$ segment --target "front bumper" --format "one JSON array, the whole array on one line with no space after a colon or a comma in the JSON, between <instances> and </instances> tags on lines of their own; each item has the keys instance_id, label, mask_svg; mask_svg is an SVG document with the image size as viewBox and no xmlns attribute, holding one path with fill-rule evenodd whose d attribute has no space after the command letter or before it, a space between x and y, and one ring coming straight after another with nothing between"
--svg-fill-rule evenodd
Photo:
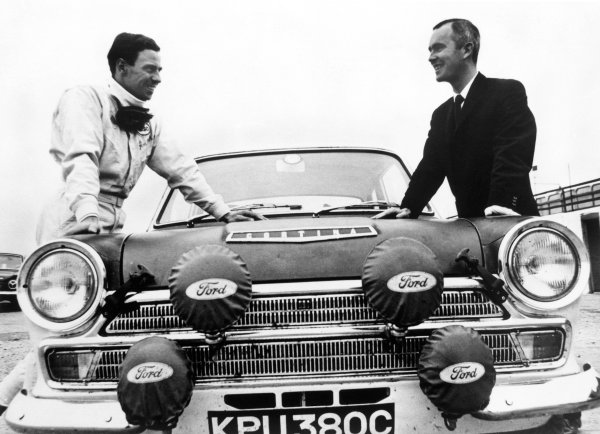
<instances>
[{"instance_id":1,"label":"front bumper","mask_svg":"<svg viewBox=\"0 0 600 434\"><path fill-rule=\"evenodd\" d=\"M489 405L482 411L459 419L457 432L502 432L536 426L544 422L549 415L570 413L600 407L600 375L587 364L582 372L542 381L513 384L497 384L493 390ZM13 401L6 413L6 419L9 426L18 432L61 433L86 433L110 432L129 433L144 431L139 427L128 424L114 393L102 392L91 395L79 394L74 399L38 398L20 393ZM416 381L401 381L392 384L376 382L369 385L377 387L387 385L392 390L386 402L395 404L395 433L405 432L446 431L440 414L422 393ZM184 412L174 432L207 432L207 413L212 409L226 410L235 413L236 409L229 409L224 403L223 394L255 391L241 388L218 391L196 390L189 406ZM310 386L312 390L351 388L359 384L339 386ZM268 389L276 394L291 390L289 386Z\"/></svg>"},{"instance_id":2,"label":"front bumper","mask_svg":"<svg viewBox=\"0 0 600 434\"><path fill-rule=\"evenodd\" d=\"M143 428L128 424L117 400L92 401L76 400L71 401L54 399L41 399L19 393L13 400L6 412L6 421L9 427L18 432L35 433L135 433L142 432Z\"/></svg>"},{"instance_id":3,"label":"front bumper","mask_svg":"<svg viewBox=\"0 0 600 434\"><path fill-rule=\"evenodd\" d=\"M486 420L502 420L552 414L567 414L582 411L600 406L600 377L595 369L586 364L583 371L578 374L560 377L539 384L512 384L493 388L488 407L472 416Z\"/></svg>"}]
</instances>

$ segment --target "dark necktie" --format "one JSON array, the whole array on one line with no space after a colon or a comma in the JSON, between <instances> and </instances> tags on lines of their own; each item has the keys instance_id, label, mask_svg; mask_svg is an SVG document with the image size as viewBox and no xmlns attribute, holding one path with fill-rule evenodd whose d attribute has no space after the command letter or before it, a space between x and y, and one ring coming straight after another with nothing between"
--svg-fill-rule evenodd
<instances>
[{"instance_id":1,"label":"dark necktie","mask_svg":"<svg viewBox=\"0 0 600 434\"><path fill-rule=\"evenodd\" d=\"M455 127L458 126L462 105L465 99L461 96L463 95L457 94L454 100L454 113Z\"/></svg>"},{"instance_id":2,"label":"dark necktie","mask_svg":"<svg viewBox=\"0 0 600 434\"><path fill-rule=\"evenodd\" d=\"M113 98L117 106L117 111L112 120L115 124L128 133L139 133L145 130L148 122L153 116L146 107L145 108L134 106L122 106L116 97Z\"/></svg>"}]
</instances>

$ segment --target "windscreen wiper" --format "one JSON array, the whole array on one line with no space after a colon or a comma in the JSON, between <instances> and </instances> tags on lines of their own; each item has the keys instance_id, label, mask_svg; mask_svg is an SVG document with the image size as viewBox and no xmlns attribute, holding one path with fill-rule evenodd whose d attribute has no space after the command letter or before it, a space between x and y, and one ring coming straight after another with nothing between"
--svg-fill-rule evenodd
<instances>
[{"instance_id":1,"label":"windscreen wiper","mask_svg":"<svg viewBox=\"0 0 600 434\"><path fill-rule=\"evenodd\" d=\"M244 210L264 209L275 208L288 208L291 210L298 210L302 209L302 205L298 204L283 204L261 203L254 203L256 204L251 204L236 206L230 209L233 211ZM195 224L209 218L214 218L211 214L205 213L207 214L196 215L187 220L186 224L188 228L193 228Z\"/></svg>"},{"instance_id":2,"label":"windscreen wiper","mask_svg":"<svg viewBox=\"0 0 600 434\"><path fill-rule=\"evenodd\" d=\"M336 210L374 210L376 211L400 206L396 202L379 201L365 201L363 202L354 204L325 208L313 213L312 218L319 218L321 215L329 213Z\"/></svg>"},{"instance_id":3,"label":"windscreen wiper","mask_svg":"<svg viewBox=\"0 0 600 434\"><path fill-rule=\"evenodd\" d=\"M258 209L279 208L288 208L291 210L298 210L302 209L302 204L285 204L263 203L252 203L254 204L249 204L237 206L233 207L232 210L251 210Z\"/></svg>"}]
</instances>

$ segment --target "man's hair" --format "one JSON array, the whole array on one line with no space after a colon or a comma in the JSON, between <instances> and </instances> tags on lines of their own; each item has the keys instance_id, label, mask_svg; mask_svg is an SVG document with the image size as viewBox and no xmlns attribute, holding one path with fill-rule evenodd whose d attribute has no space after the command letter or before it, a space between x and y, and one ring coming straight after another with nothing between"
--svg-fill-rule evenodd
<instances>
[{"instance_id":1,"label":"man's hair","mask_svg":"<svg viewBox=\"0 0 600 434\"><path fill-rule=\"evenodd\" d=\"M147 49L155 51L160 51L160 48L154 40L142 34L135 34L123 32L116 36L110 49L107 55L110 70L112 75L114 76L116 69L116 64L119 59L123 59L127 64L132 65L134 64L140 52Z\"/></svg>"},{"instance_id":2,"label":"man's hair","mask_svg":"<svg viewBox=\"0 0 600 434\"><path fill-rule=\"evenodd\" d=\"M451 23L452 30L455 36L454 40L457 48L462 48L467 43L473 43L473 48L472 59L475 64L477 63L479 48L480 50L480 33L476 26L468 20L464 19L453 18L442 21L433 27L434 31L446 24Z\"/></svg>"}]
</instances>

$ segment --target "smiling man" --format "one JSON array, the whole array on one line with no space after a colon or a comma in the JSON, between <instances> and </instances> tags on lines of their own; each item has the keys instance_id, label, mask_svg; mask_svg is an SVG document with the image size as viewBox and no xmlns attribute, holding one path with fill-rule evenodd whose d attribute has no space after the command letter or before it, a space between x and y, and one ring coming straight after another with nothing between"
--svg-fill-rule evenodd
<instances>
[{"instance_id":1,"label":"smiling man","mask_svg":"<svg viewBox=\"0 0 600 434\"><path fill-rule=\"evenodd\" d=\"M393 208L379 214L375 218L417 218L446 177L455 198L458 217L470 217L500 215L539 215L529 179L534 154L536 134L535 120L527 104L527 97L523 85L515 80L487 78L476 70L480 43L479 31L470 21L462 19L450 19L441 22L434 27L429 46L429 61L432 65L438 82L449 82L455 94L434 111L422 159L414 173L399 209Z\"/></svg>"},{"instance_id":2,"label":"smiling man","mask_svg":"<svg viewBox=\"0 0 600 434\"><path fill-rule=\"evenodd\" d=\"M166 179L172 188L178 188L186 199L222 221L254 220L261 217L250 211L231 211L219 195L215 194L205 180L193 159L186 157L164 136L162 126L150 112L147 104L161 80L161 67L160 49L154 40L141 34L122 33L117 35L107 55L111 78L107 86L80 86L67 90L63 95L54 114L50 153L61 167L64 184L62 189L48 202L38 223L37 242L42 243L61 236L82 233L101 233L118 231L123 227L125 216L122 210L123 200L127 198L146 165Z\"/></svg>"},{"instance_id":3,"label":"smiling man","mask_svg":"<svg viewBox=\"0 0 600 434\"><path fill-rule=\"evenodd\" d=\"M264 219L251 210L230 210L221 197L215 194L200 172L194 160L185 156L164 137L161 125L146 106L161 80L160 48L153 39L140 34L121 33L117 35L107 55L111 76L108 86L80 86L67 90L61 98L53 117L50 153L62 169L63 186L47 203L38 222L36 240L41 244L63 236L86 233L109 233L121 230L126 218L121 206L133 188L146 165L166 179L171 188L178 188L188 202L192 202L219 220L227 222ZM0 415L4 410L34 371L32 351L0 384Z\"/></svg>"}]
</instances>

